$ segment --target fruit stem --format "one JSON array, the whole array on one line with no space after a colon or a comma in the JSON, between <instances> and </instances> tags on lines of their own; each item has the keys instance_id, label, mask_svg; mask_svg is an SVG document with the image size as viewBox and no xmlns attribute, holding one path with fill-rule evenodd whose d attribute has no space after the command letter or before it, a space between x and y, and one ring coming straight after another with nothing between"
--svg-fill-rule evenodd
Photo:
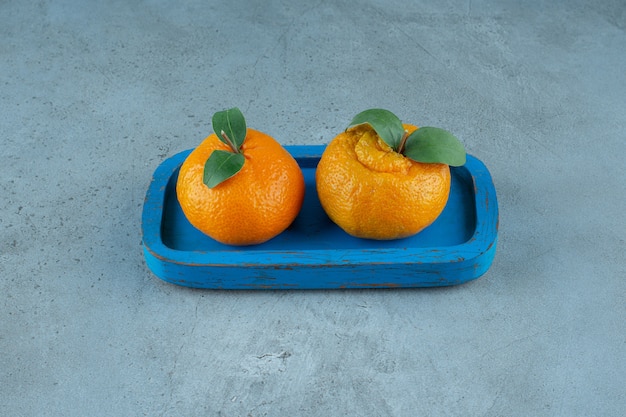
<instances>
[{"instance_id":1,"label":"fruit stem","mask_svg":"<svg viewBox=\"0 0 626 417\"><path fill-rule=\"evenodd\" d=\"M235 145L230 139L224 130L223 129L220 133L220 134L233 151L235 153L240 153L238 148Z\"/></svg>"},{"instance_id":2,"label":"fruit stem","mask_svg":"<svg viewBox=\"0 0 626 417\"><path fill-rule=\"evenodd\" d=\"M400 143L398 147L397 153L403 154L404 149L409 135L408 131L405 130Z\"/></svg>"}]
</instances>

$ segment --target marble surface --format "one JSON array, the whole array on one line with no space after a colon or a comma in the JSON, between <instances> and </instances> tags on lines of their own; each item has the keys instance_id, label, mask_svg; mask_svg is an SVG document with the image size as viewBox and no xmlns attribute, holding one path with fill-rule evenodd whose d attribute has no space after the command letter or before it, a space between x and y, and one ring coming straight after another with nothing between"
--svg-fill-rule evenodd
<instances>
[{"instance_id":1,"label":"marble surface","mask_svg":"<svg viewBox=\"0 0 626 417\"><path fill-rule=\"evenodd\" d=\"M622 158L626 152L626 6L623 1L338 1L100 1L0 1L0 414L10 416L491 416L619 416L626 410L626 172ZM358 112L371 107L388 108L409 123L443 127L455 133L492 173L500 205L500 232L497 255L489 272L474 282L452 288L404 290L222 292L187 289L162 282L145 266L141 243L141 209L153 170L167 157L195 146L211 131L211 114L236 105L242 109L250 127L265 131L285 144L325 144Z\"/></svg>"}]
</instances>

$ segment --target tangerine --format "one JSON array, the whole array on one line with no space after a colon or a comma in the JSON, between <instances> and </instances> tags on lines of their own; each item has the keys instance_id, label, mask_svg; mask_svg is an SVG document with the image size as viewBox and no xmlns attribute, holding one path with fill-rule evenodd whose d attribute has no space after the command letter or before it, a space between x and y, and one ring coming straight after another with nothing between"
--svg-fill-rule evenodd
<instances>
[{"instance_id":1,"label":"tangerine","mask_svg":"<svg viewBox=\"0 0 626 417\"><path fill-rule=\"evenodd\" d=\"M176 188L178 201L188 221L196 228L217 241L229 245L250 245L263 243L283 232L293 221L299 213L303 202L305 187L303 175L295 159L272 137L255 129L244 128L245 138L238 151L245 157L241 170L210 189L203 180L205 165L214 150L232 152L232 148L218 138L215 133L210 134L200 145L191 152L181 166Z\"/></svg>"},{"instance_id":2,"label":"tangerine","mask_svg":"<svg viewBox=\"0 0 626 417\"><path fill-rule=\"evenodd\" d=\"M444 163L420 163L393 150L377 133L371 125L359 124L336 136L328 145L322 155L316 170L316 186L321 205L332 221L349 234L356 237L383 240L403 238L416 234L434 222L444 209L449 196L451 177L449 166ZM405 130L405 137L419 129L414 125L402 124Z\"/></svg>"}]
</instances>

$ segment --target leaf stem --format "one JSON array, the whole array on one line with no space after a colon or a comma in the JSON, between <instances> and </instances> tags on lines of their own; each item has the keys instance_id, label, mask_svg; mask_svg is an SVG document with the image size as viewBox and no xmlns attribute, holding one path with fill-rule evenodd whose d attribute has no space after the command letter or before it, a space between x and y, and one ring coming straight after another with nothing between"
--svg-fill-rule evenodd
<instances>
[{"instance_id":1,"label":"leaf stem","mask_svg":"<svg viewBox=\"0 0 626 417\"><path fill-rule=\"evenodd\" d=\"M227 143L233 151L235 153L240 153L239 149L238 149L228 136L224 130L223 129L220 133L221 136Z\"/></svg>"},{"instance_id":2,"label":"leaf stem","mask_svg":"<svg viewBox=\"0 0 626 417\"><path fill-rule=\"evenodd\" d=\"M398 147L397 153L402 154L403 154L404 149L409 135L408 131L405 130L403 134L402 138Z\"/></svg>"}]
</instances>

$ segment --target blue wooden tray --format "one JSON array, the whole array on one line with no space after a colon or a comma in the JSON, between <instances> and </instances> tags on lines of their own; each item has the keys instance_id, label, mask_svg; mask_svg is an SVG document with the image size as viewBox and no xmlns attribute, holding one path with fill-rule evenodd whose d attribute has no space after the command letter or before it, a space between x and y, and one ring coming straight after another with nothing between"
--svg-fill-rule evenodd
<instances>
[{"instance_id":1,"label":"blue wooden tray","mask_svg":"<svg viewBox=\"0 0 626 417\"><path fill-rule=\"evenodd\" d=\"M469 155L463 167L451 168L452 178L450 197L445 209L436 222L415 236L395 241L376 241L351 237L331 222L320 205L315 189L315 168L325 146L292 146L286 148L296 159L303 171L306 184L305 198L302 210L292 225L280 235L259 246L237 247L220 244L197 230L187 221L177 201L175 187L180 165L191 151L184 151L166 160L156 169L145 199L142 217L143 248L147 265L156 276L170 283L189 287L217 289L303 289L427 287L456 285L478 278L488 270L494 258L497 243L498 209L496 195L490 174L482 162Z\"/></svg>"}]
</instances>

